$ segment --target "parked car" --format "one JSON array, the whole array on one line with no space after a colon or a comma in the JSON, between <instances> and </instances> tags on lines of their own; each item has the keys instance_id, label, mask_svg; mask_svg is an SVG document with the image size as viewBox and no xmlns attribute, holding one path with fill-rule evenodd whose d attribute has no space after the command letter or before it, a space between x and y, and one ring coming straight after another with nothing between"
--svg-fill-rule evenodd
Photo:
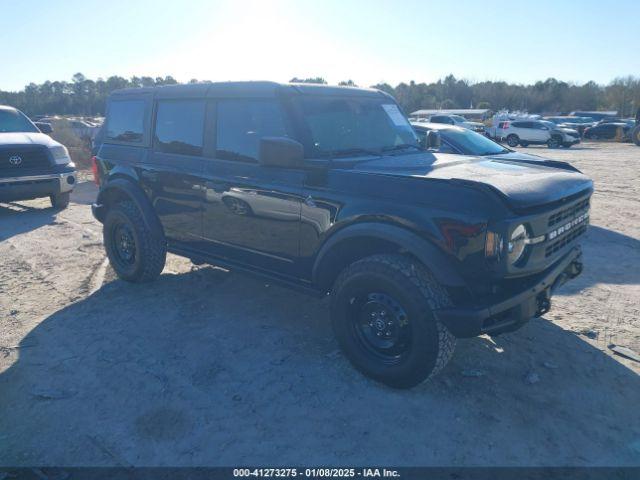
<instances>
[{"instance_id":1,"label":"parked car","mask_svg":"<svg viewBox=\"0 0 640 480\"><path fill-rule=\"evenodd\" d=\"M34 124L20 110L7 106L0 106L0 201L4 202L49 197L54 208L62 209L68 206L70 194L76 182L76 171L66 148L42 132L36 125L51 133L51 126L45 123Z\"/></svg>"},{"instance_id":2,"label":"parked car","mask_svg":"<svg viewBox=\"0 0 640 480\"><path fill-rule=\"evenodd\" d=\"M427 146L429 142L428 136L429 132L437 133L439 141L433 150L439 153L445 153L476 156L512 161L531 162L539 164L545 164L556 167L571 170L576 170L572 166L563 162L552 161L539 156L515 151L505 147L481 134L459 127L420 122L411 122L420 140L421 144Z\"/></svg>"},{"instance_id":3,"label":"parked car","mask_svg":"<svg viewBox=\"0 0 640 480\"><path fill-rule=\"evenodd\" d=\"M429 122L434 123L453 125L458 126L472 130L478 132L485 132L485 125L482 123L469 121L461 115L451 115L434 115L430 117Z\"/></svg>"},{"instance_id":4,"label":"parked car","mask_svg":"<svg viewBox=\"0 0 640 480\"><path fill-rule=\"evenodd\" d=\"M497 134L500 140L504 140L511 147L515 147L519 145L525 147L531 144L545 144L550 148L557 148L561 146L568 148L580 142L580 136L578 132L571 129L561 128L550 122L542 120L520 120L509 122L510 121L501 122L497 130Z\"/></svg>"},{"instance_id":5,"label":"parked car","mask_svg":"<svg viewBox=\"0 0 640 480\"><path fill-rule=\"evenodd\" d=\"M411 125L392 97L378 90L267 82L234 82L127 89L110 94L104 131L94 163L100 190L92 211L102 224L106 253L118 277L131 282L152 281L163 271L167 252L263 276L324 299L329 293L331 322L339 344L351 362L366 375L394 387L410 387L440 372L452 355L456 338L513 331L550 308L550 299L556 288L582 271L580 240L587 228L592 181L576 170L504 160L432 153L422 148ZM241 207L226 204L224 197L242 201Z\"/></svg>"},{"instance_id":6,"label":"parked car","mask_svg":"<svg viewBox=\"0 0 640 480\"><path fill-rule=\"evenodd\" d=\"M584 138L595 140L613 140L624 141L629 138L632 128L626 123L619 122L615 123L603 122L605 123L600 123L592 127L587 128L584 133Z\"/></svg>"},{"instance_id":7,"label":"parked car","mask_svg":"<svg viewBox=\"0 0 640 480\"><path fill-rule=\"evenodd\" d=\"M595 125L596 121L590 117L577 117L566 116L562 117L544 117L544 120L552 122L561 128L566 128L576 130L582 136L585 129L591 126Z\"/></svg>"}]
</instances>

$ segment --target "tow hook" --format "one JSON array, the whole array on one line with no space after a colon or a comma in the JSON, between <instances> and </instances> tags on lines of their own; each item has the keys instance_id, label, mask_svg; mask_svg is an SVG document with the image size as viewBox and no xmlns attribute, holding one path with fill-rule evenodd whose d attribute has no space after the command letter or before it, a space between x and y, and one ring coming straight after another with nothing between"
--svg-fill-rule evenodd
<instances>
[{"instance_id":1,"label":"tow hook","mask_svg":"<svg viewBox=\"0 0 640 480\"><path fill-rule=\"evenodd\" d=\"M539 293L536 298L536 310L535 317L539 317L543 315L549 311L551 307L551 301L548 289L543 291Z\"/></svg>"},{"instance_id":2,"label":"tow hook","mask_svg":"<svg viewBox=\"0 0 640 480\"><path fill-rule=\"evenodd\" d=\"M569 275L572 279L576 277L582 273L583 269L583 264L580 260L575 260L575 261L571 263L567 271Z\"/></svg>"}]
</instances>

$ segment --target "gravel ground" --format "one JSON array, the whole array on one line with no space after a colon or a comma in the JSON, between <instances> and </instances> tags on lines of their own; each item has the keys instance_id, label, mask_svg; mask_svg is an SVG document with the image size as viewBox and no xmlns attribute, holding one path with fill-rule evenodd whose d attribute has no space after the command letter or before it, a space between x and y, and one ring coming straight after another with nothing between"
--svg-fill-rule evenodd
<instances>
[{"instance_id":1,"label":"gravel ground","mask_svg":"<svg viewBox=\"0 0 640 480\"><path fill-rule=\"evenodd\" d=\"M92 219L89 206L96 194L92 183L80 183L67 210L56 214L45 200L0 205L0 465L125 465L172 466L258 464L275 465L310 464L337 465L367 464L412 465L640 465L640 364L612 354L607 345L614 343L640 351L640 148L628 144L586 144L570 149L527 148L523 151L569 161L596 180L591 229L585 241L585 274L562 288L550 313L512 334L459 341L454 358L439 377L410 391L391 390L359 375L339 352L330 332L326 302L215 267L193 267L188 261L171 255L162 277L153 284L130 285L116 279L105 261L100 225Z\"/></svg>"}]
</instances>

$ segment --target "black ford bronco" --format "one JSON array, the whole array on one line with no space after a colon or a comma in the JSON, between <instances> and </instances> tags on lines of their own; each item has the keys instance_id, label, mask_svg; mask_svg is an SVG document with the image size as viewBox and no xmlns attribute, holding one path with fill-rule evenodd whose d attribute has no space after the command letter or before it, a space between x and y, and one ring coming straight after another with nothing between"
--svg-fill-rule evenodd
<instances>
[{"instance_id":1,"label":"black ford bronco","mask_svg":"<svg viewBox=\"0 0 640 480\"><path fill-rule=\"evenodd\" d=\"M587 229L592 181L567 163L543 160L532 162L431 153L429 145L421 146L413 130L393 98L377 90L261 82L197 84L123 90L112 93L94 165L101 188L92 212L103 225L105 248L113 268L121 278L134 282L151 281L162 272L167 252L232 269L256 273L320 296L330 295L331 322L340 345L353 364L365 374L393 387L410 387L441 371L453 353L455 338L507 332L548 311L553 290L582 271L580 239Z\"/></svg>"},{"instance_id":2,"label":"black ford bronco","mask_svg":"<svg viewBox=\"0 0 640 480\"><path fill-rule=\"evenodd\" d=\"M76 174L75 167L66 148L44 133L51 133L51 125L46 123L33 123L20 111L12 107L0 105L0 202L4 202L49 197L54 208L61 209L68 207L70 196L76 182Z\"/></svg>"}]
</instances>

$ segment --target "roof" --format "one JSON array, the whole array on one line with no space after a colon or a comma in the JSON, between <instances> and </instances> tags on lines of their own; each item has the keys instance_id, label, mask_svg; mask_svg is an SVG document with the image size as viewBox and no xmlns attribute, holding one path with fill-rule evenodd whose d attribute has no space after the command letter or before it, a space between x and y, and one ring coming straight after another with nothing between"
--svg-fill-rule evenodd
<instances>
[{"instance_id":1,"label":"roof","mask_svg":"<svg viewBox=\"0 0 640 480\"><path fill-rule=\"evenodd\" d=\"M420 116L435 115L439 114L444 115L449 115L453 114L458 115L482 115L492 110L488 109L447 109L443 110L429 109L423 109L411 113L411 115Z\"/></svg>"},{"instance_id":2,"label":"roof","mask_svg":"<svg viewBox=\"0 0 640 480\"><path fill-rule=\"evenodd\" d=\"M112 92L111 96L125 96L134 95L138 96L153 95L157 98L182 97L227 97L250 96L272 96L279 92L296 92L307 95L370 96L388 95L378 90L341 86L334 86L304 83L280 83L265 81L246 81L244 82L218 82L168 85L164 86L119 89Z\"/></svg>"},{"instance_id":3,"label":"roof","mask_svg":"<svg viewBox=\"0 0 640 480\"><path fill-rule=\"evenodd\" d=\"M17 110L16 108L8 105L0 105L0 110Z\"/></svg>"}]
</instances>

